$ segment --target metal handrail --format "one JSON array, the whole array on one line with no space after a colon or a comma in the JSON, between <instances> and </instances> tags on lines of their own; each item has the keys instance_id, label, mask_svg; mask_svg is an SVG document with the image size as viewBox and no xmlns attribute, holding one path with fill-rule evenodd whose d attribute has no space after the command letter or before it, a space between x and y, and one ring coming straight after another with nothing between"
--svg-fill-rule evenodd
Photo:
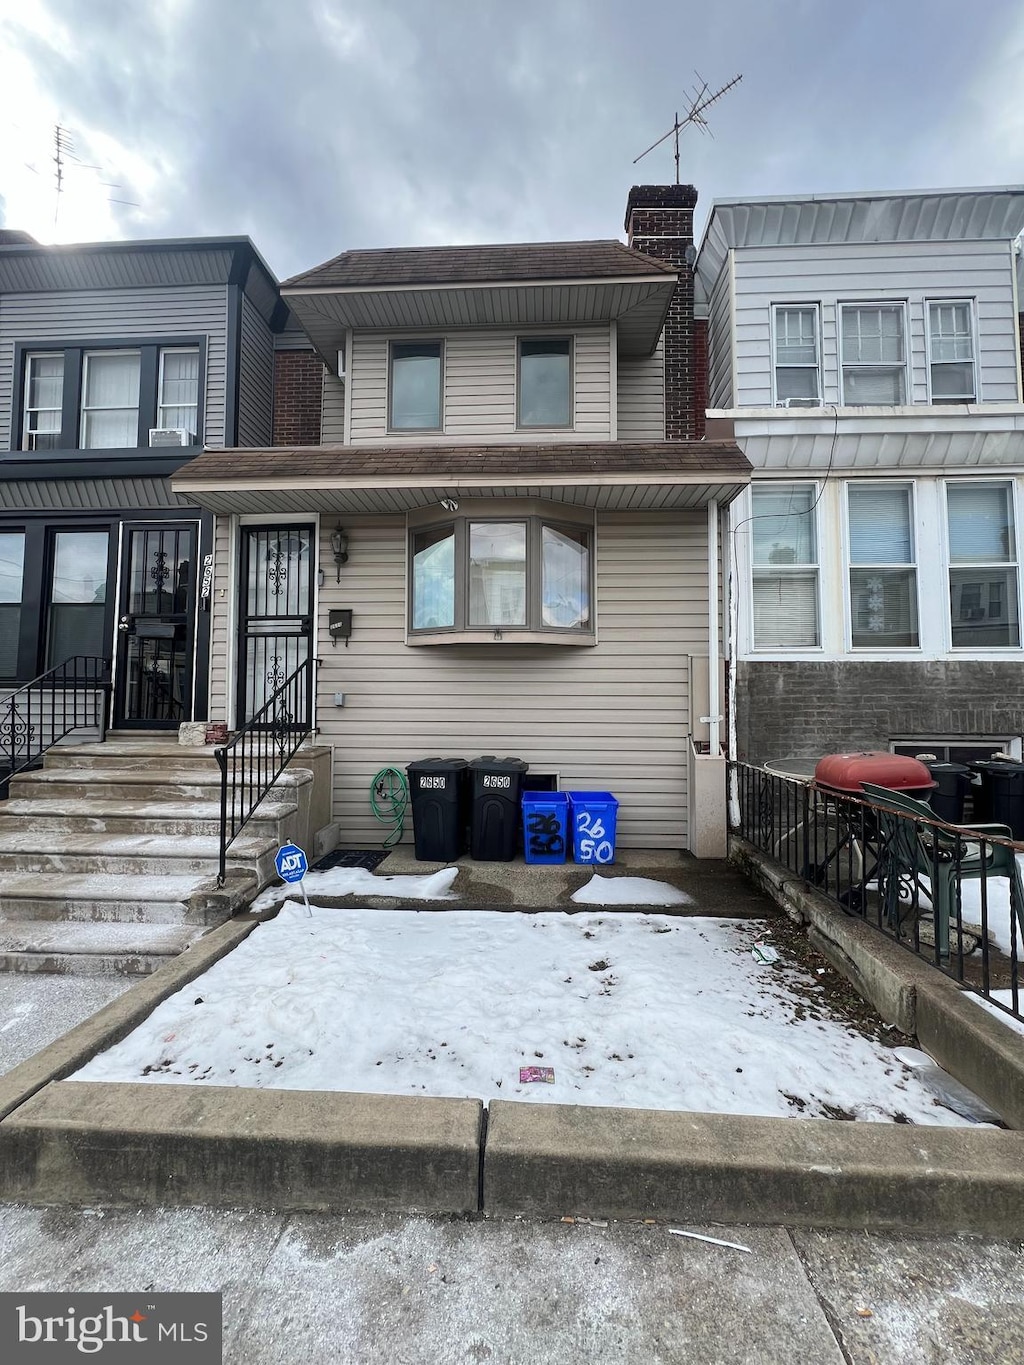
<instances>
[{"instance_id":1,"label":"metal handrail","mask_svg":"<svg viewBox=\"0 0 1024 1365\"><path fill-rule=\"evenodd\" d=\"M12 776L38 765L43 755L75 730L88 726L97 727L102 741L106 731L107 700L111 689L111 660L100 656L73 655L0 700L0 795L6 795Z\"/></svg>"},{"instance_id":2,"label":"metal handrail","mask_svg":"<svg viewBox=\"0 0 1024 1365\"><path fill-rule=\"evenodd\" d=\"M220 770L220 822L218 887L225 882L227 851L276 782L301 745L312 732L312 702L313 660L307 659L290 674L255 715L241 727L227 743L216 747L214 754Z\"/></svg>"}]
</instances>

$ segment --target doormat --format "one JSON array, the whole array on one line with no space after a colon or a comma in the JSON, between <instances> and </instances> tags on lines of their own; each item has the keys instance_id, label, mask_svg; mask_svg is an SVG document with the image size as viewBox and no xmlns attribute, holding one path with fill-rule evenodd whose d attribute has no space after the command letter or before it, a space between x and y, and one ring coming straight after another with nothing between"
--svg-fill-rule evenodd
<instances>
[{"instance_id":1,"label":"doormat","mask_svg":"<svg viewBox=\"0 0 1024 1365\"><path fill-rule=\"evenodd\" d=\"M312 865L312 870L323 871L338 867L347 868L360 868L373 872L388 855L389 850L334 850Z\"/></svg>"}]
</instances>

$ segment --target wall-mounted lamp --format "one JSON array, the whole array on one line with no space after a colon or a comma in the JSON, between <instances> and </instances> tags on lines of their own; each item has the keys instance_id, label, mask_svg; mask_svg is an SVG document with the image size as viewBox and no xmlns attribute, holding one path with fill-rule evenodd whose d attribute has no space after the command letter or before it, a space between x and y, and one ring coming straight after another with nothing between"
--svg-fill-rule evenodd
<instances>
[{"instance_id":1,"label":"wall-mounted lamp","mask_svg":"<svg viewBox=\"0 0 1024 1365\"><path fill-rule=\"evenodd\" d=\"M340 567L348 561L348 537L339 523L330 534L330 541L334 559L337 569L337 583L340 584Z\"/></svg>"},{"instance_id":2,"label":"wall-mounted lamp","mask_svg":"<svg viewBox=\"0 0 1024 1365\"><path fill-rule=\"evenodd\" d=\"M459 504L457 500L453 498L442 498L440 501L440 505L447 511L452 513L457 512L459 508Z\"/></svg>"}]
</instances>

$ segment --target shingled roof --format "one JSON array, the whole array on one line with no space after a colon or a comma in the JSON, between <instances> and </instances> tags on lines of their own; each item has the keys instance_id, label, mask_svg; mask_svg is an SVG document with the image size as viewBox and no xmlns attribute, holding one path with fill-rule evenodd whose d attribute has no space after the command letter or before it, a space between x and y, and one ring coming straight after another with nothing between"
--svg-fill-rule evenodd
<instances>
[{"instance_id":1,"label":"shingled roof","mask_svg":"<svg viewBox=\"0 0 1024 1365\"><path fill-rule=\"evenodd\" d=\"M286 280L282 287L285 292L316 288L357 288L532 281L537 280L615 278L678 273L674 267L613 240L434 247L347 251L323 264Z\"/></svg>"},{"instance_id":2,"label":"shingled roof","mask_svg":"<svg viewBox=\"0 0 1024 1365\"><path fill-rule=\"evenodd\" d=\"M0 227L0 246L23 245L38 245L37 240L24 230Z\"/></svg>"}]
</instances>

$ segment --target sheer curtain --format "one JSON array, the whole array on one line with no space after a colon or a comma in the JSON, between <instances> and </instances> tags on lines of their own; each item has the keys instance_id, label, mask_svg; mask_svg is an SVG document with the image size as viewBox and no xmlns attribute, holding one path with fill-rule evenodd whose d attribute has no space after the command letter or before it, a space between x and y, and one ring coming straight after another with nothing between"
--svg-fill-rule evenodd
<instances>
[{"instance_id":1,"label":"sheer curtain","mask_svg":"<svg viewBox=\"0 0 1024 1365\"><path fill-rule=\"evenodd\" d=\"M85 379L83 405L83 448L115 448L136 447L138 443L140 353L116 353L88 354L85 358Z\"/></svg>"}]
</instances>

